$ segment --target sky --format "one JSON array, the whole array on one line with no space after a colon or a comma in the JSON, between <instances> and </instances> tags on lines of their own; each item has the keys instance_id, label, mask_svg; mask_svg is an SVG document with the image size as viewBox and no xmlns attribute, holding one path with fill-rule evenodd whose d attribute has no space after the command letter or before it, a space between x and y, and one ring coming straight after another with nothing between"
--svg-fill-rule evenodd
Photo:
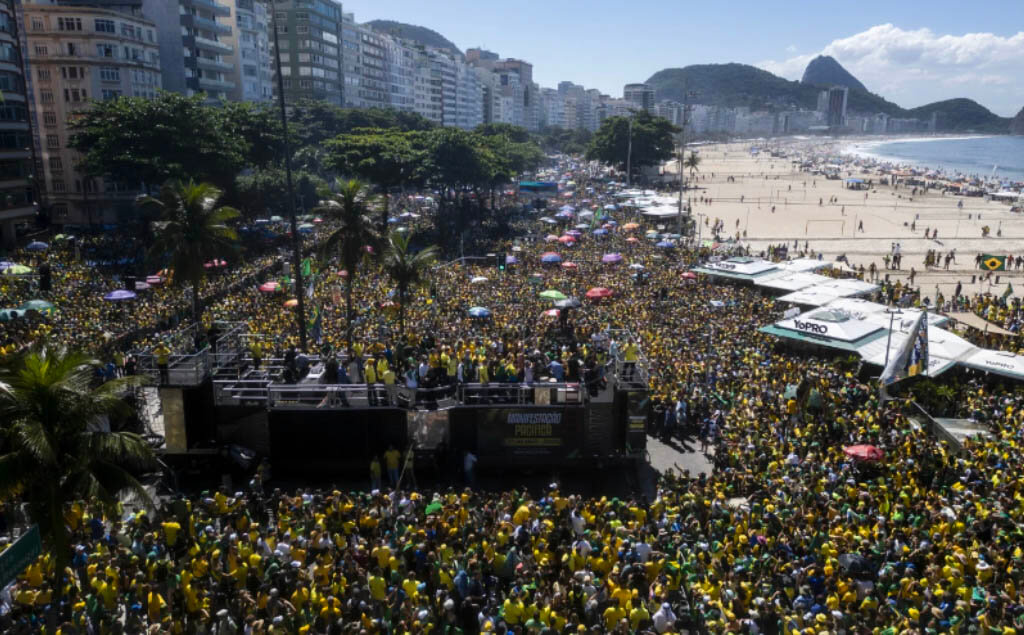
<instances>
[{"instance_id":1,"label":"sky","mask_svg":"<svg viewBox=\"0 0 1024 635\"><path fill-rule=\"evenodd\" d=\"M948 97L970 97L1001 116L1012 116L1024 107L1024 0L898 0L845 2L800 0L707 2L652 0L518 0L514 2L486 0L341 0L344 12L353 12L360 23L375 19L389 19L428 27L444 35L461 49L480 47L534 64L534 80L545 88L566 80L621 98L623 84L644 81L660 69L695 64L737 62L755 65L790 79L799 80L808 61L818 54L830 54L874 92L908 109Z\"/></svg>"}]
</instances>

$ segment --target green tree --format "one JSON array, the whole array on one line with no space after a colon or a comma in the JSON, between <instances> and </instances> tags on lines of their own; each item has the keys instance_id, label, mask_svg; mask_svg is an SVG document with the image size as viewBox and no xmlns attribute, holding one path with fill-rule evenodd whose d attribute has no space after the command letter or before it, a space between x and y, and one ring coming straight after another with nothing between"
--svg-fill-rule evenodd
<instances>
[{"instance_id":1,"label":"green tree","mask_svg":"<svg viewBox=\"0 0 1024 635\"><path fill-rule=\"evenodd\" d=\"M357 268L367 255L367 247L375 245L379 237L367 212L369 201L366 184L354 179L347 182L338 182L338 191L315 208L314 212L336 220L336 229L326 240L322 249L325 254L337 253L347 273L345 293L346 311L346 336L348 355L352 357L354 311L352 305L352 292L357 273Z\"/></svg>"},{"instance_id":2,"label":"green tree","mask_svg":"<svg viewBox=\"0 0 1024 635\"><path fill-rule=\"evenodd\" d=\"M264 103L223 101L216 113L222 121L226 132L244 142L244 167L265 167L280 163L283 157L284 145L284 136L279 114L270 104Z\"/></svg>"},{"instance_id":3,"label":"green tree","mask_svg":"<svg viewBox=\"0 0 1024 635\"><path fill-rule=\"evenodd\" d=\"M640 111L633 116L632 135L630 135L630 118L618 116L604 120L587 150L586 157L591 160L597 160L625 171L630 144L632 138L631 164L633 168L655 165L673 157L674 148L673 135L680 130L664 118L655 117L644 111Z\"/></svg>"},{"instance_id":4,"label":"green tree","mask_svg":"<svg viewBox=\"0 0 1024 635\"><path fill-rule=\"evenodd\" d=\"M478 125L474 130L475 133L485 137L492 137L499 136L507 138L510 142L521 143L525 143L531 141L530 133L523 127L501 122L487 123Z\"/></svg>"},{"instance_id":5,"label":"green tree","mask_svg":"<svg viewBox=\"0 0 1024 635\"><path fill-rule=\"evenodd\" d=\"M231 195L225 201L238 208L248 218L286 213L288 202L285 170L275 167L254 170L250 173L237 176ZM319 192L326 187L326 183L318 176L304 171L294 171L293 176L294 187L297 199L296 204L306 206L311 204L315 205L319 198Z\"/></svg>"},{"instance_id":6,"label":"green tree","mask_svg":"<svg viewBox=\"0 0 1024 635\"><path fill-rule=\"evenodd\" d=\"M431 245L415 253L409 251L410 238L408 234L393 232L388 235L387 245L383 255L383 267L397 288L399 303L399 320L400 334L404 334L406 305L409 290L423 284L431 268L437 260L438 250L436 246Z\"/></svg>"},{"instance_id":7,"label":"green tree","mask_svg":"<svg viewBox=\"0 0 1024 635\"><path fill-rule=\"evenodd\" d=\"M109 175L127 184L144 184L147 192L169 180L205 179L222 186L229 186L245 162L246 142L226 126L215 108L203 105L203 96L186 97L176 93L162 92L155 99L128 97L91 102L89 108L71 120L69 146L83 155L78 169L90 176Z\"/></svg>"},{"instance_id":8,"label":"green tree","mask_svg":"<svg viewBox=\"0 0 1024 635\"><path fill-rule=\"evenodd\" d=\"M691 152L684 160L683 164L684 168L689 170L691 178L692 179L697 171L699 171L699 166L701 162L701 158L695 152Z\"/></svg>"},{"instance_id":9,"label":"green tree","mask_svg":"<svg viewBox=\"0 0 1024 635\"><path fill-rule=\"evenodd\" d=\"M381 187L383 198L378 231L382 234L387 231L387 222L389 214L388 189L411 184L419 171L423 150L413 145L409 134L396 129L362 128L352 133L341 135L327 142L328 165L342 174L357 177Z\"/></svg>"},{"instance_id":10,"label":"green tree","mask_svg":"<svg viewBox=\"0 0 1024 635\"><path fill-rule=\"evenodd\" d=\"M214 259L222 259L230 256L236 250L238 237L236 231L227 224L240 215L236 209L226 206L216 206L223 192L212 185L190 181L164 185L159 198L147 197L140 204L146 207L152 206L158 210L162 219L155 223L156 240L150 250L150 257L152 261L169 264L174 272L174 281L180 284L188 282L192 289L193 315L195 322L199 324L202 307L200 299L200 284L205 274L204 264Z\"/></svg>"},{"instance_id":11,"label":"green tree","mask_svg":"<svg viewBox=\"0 0 1024 635\"><path fill-rule=\"evenodd\" d=\"M12 358L0 371L0 485L0 497L6 500L22 499L28 503L29 514L52 551L59 577L71 557L68 531L64 515L66 504L81 499L98 502L113 512L119 496L128 495L149 504L151 498L132 474L153 467L156 463L153 451L139 435L128 432L101 432L92 425L102 417L122 412L125 407L120 395L126 388L141 383L141 377L115 379L93 389L92 382L98 362L81 353L52 348L44 348ZM61 584L54 587L60 594Z\"/></svg>"},{"instance_id":12,"label":"green tree","mask_svg":"<svg viewBox=\"0 0 1024 635\"><path fill-rule=\"evenodd\" d=\"M559 153L569 155L584 155L593 137L593 132L583 129L568 129L557 127L551 127L543 130L537 136L541 148L546 152Z\"/></svg>"}]
</instances>

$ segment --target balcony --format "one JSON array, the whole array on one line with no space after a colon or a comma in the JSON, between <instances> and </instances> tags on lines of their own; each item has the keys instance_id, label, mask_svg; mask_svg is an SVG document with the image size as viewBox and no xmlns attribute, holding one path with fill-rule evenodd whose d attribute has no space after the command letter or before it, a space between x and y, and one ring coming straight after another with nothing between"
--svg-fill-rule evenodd
<instances>
[{"instance_id":1,"label":"balcony","mask_svg":"<svg viewBox=\"0 0 1024 635\"><path fill-rule=\"evenodd\" d=\"M218 41L206 39L195 35L192 39L193 39L196 47L212 51L223 54L231 54L233 51L233 47L227 44Z\"/></svg>"},{"instance_id":2,"label":"balcony","mask_svg":"<svg viewBox=\"0 0 1024 635\"><path fill-rule=\"evenodd\" d=\"M195 57L197 67L201 69L212 70L222 72L228 72L234 69L232 64L225 62L203 57Z\"/></svg>"},{"instance_id":3,"label":"balcony","mask_svg":"<svg viewBox=\"0 0 1024 635\"><path fill-rule=\"evenodd\" d=\"M233 82L203 77L199 77L197 81L200 88L205 91L227 91L232 89L236 86Z\"/></svg>"},{"instance_id":4,"label":"balcony","mask_svg":"<svg viewBox=\"0 0 1024 635\"><path fill-rule=\"evenodd\" d=\"M183 26L209 31L221 35L231 35L231 27L213 20L190 14L181 15L181 22Z\"/></svg>"},{"instance_id":5,"label":"balcony","mask_svg":"<svg viewBox=\"0 0 1024 635\"><path fill-rule=\"evenodd\" d=\"M229 7L221 4L212 0L191 0L186 4L191 4L192 6L204 8L211 11L217 16L228 17L231 12Z\"/></svg>"}]
</instances>

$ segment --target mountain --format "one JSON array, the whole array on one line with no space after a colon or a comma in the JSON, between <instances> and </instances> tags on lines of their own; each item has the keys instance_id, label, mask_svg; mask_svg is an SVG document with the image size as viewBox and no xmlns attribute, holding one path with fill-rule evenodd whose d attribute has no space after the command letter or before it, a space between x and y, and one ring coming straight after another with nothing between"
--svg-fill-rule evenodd
<instances>
[{"instance_id":1,"label":"mountain","mask_svg":"<svg viewBox=\"0 0 1024 635\"><path fill-rule=\"evenodd\" d=\"M806 68L800 83L821 86L845 86L853 90L869 92L866 87L843 67L833 57L819 55L810 62Z\"/></svg>"},{"instance_id":2,"label":"mountain","mask_svg":"<svg viewBox=\"0 0 1024 635\"><path fill-rule=\"evenodd\" d=\"M447 50L461 57L462 52L456 45L434 30L425 27L388 20L374 20L366 23L366 24L376 31L436 48Z\"/></svg>"},{"instance_id":3,"label":"mountain","mask_svg":"<svg viewBox=\"0 0 1024 635\"><path fill-rule=\"evenodd\" d=\"M697 65L660 70L645 82L654 89L656 100L684 101L684 92L695 93L687 101L706 105L729 107L747 107L753 110L777 111L800 108L810 110L817 108L817 97L821 90L845 82L849 87L847 108L850 113L871 114L884 113L891 117L930 120L934 112L940 132L978 132L1005 134L1010 130L1010 119L999 117L973 100L961 98L936 102L908 110L865 89L861 83L831 58L819 56L809 64L802 81L790 81L759 68L738 63ZM821 84L815 83L823 78L830 80ZM1024 130L1024 120L1018 124Z\"/></svg>"},{"instance_id":4,"label":"mountain","mask_svg":"<svg viewBox=\"0 0 1024 635\"><path fill-rule=\"evenodd\" d=\"M1011 128L1010 130L1011 134L1020 135L1024 135L1024 108L1022 108L1020 112L1015 116L1011 122Z\"/></svg>"}]
</instances>

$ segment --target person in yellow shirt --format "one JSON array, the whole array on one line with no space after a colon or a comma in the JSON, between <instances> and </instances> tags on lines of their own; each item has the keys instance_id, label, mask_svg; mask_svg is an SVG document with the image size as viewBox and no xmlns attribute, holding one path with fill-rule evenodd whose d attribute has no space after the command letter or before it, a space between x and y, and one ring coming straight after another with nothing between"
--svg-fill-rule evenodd
<instances>
[{"instance_id":1,"label":"person in yellow shirt","mask_svg":"<svg viewBox=\"0 0 1024 635\"><path fill-rule=\"evenodd\" d=\"M391 486L396 487L398 483L399 475L399 469L401 458L401 454L392 443L384 454L386 468Z\"/></svg>"},{"instance_id":2,"label":"person in yellow shirt","mask_svg":"<svg viewBox=\"0 0 1024 635\"><path fill-rule=\"evenodd\" d=\"M603 616L605 627L607 631L614 631L620 621L628 616L627 611L618 602L611 605L604 611Z\"/></svg>"}]
</instances>

